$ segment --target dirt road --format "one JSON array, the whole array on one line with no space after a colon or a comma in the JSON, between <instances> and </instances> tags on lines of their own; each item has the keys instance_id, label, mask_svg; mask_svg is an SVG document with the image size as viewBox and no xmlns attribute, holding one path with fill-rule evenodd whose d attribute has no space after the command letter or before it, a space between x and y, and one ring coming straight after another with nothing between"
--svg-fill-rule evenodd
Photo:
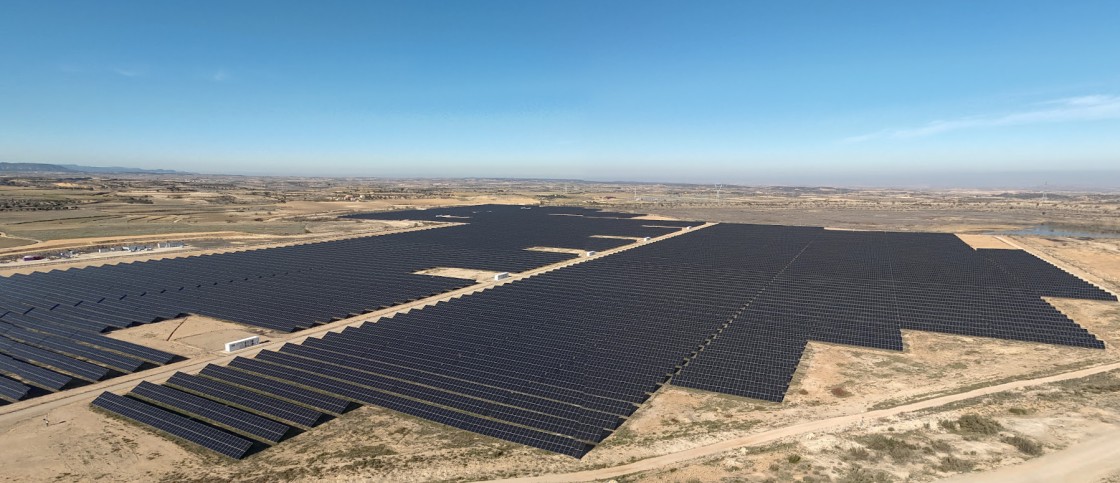
<instances>
[{"instance_id":1,"label":"dirt road","mask_svg":"<svg viewBox=\"0 0 1120 483\"><path fill-rule=\"evenodd\" d=\"M1004 483L1097 482L1120 470L1120 427L1111 426L1103 433L1065 449L1021 464L999 468L990 472L957 476L942 481L948 483Z\"/></svg>"},{"instance_id":2,"label":"dirt road","mask_svg":"<svg viewBox=\"0 0 1120 483\"><path fill-rule=\"evenodd\" d=\"M1070 372L1033 379L1011 382L884 409L797 424L669 454L659 456L619 466L562 474L554 474L494 481L530 483L541 483L603 480L677 464L700 458L711 456L742 447L763 445L785 438L821 431L830 431L862 424L869 421L937 407L956 402L1006 391L1084 377L1096 374L1120 369L1120 363L1111 363ZM1111 453L1098 455L1101 458L1111 458L1120 465L1120 447L1113 439ZM1062 481L1052 479L1048 481Z\"/></svg>"}]
</instances>

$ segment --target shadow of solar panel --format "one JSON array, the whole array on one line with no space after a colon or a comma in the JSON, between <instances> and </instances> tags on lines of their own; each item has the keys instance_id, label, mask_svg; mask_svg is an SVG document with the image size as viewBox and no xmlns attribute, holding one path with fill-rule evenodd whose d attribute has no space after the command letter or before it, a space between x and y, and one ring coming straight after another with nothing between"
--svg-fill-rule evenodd
<instances>
[{"instance_id":1,"label":"shadow of solar panel","mask_svg":"<svg viewBox=\"0 0 1120 483\"><path fill-rule=\"evenodd\" d=\"M254 445L251 441L179 415L133 399L106 392L104 392L90 404L117 415L148 426L173 436L234 459L242 459Z\"/></svg>"}]
</instances>

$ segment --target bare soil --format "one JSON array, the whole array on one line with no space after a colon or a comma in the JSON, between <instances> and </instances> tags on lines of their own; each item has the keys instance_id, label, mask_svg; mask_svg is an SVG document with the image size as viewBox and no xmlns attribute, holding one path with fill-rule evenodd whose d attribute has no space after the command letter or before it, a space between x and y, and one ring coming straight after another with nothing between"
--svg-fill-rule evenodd
<instances>
[{"instance_id":1,"label":"bare soil","mask_svg":"<svg viewBox=\"0 0 1120 483\"><path fill-rule=\"evenodd\" d=\"M115 331L108 333L109 337L134 343L190 358L208 354L222 353L226 342L242 339L256 335L260 336L263 342L276 335L264 329L197 315L168 320Z\"/></svg>"},{"instance_id":2,"label":"bare soil","mask_svg":"<svg viewBox=\"0 0 1120 483\"><path fill-rule=\"evenodd\" d=\"M989 235L974 235L958 234L957 236L963 241L975 249L1016 249L1012 246L995 236Z\"/></svg>"}]
</instances>

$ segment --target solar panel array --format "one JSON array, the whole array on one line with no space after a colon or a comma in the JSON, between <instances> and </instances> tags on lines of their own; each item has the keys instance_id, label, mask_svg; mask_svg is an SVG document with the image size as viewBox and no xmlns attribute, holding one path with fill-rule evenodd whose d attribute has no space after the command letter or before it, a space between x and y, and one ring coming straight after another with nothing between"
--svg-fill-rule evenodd
<instances>
[{"instance_id":1,"label":"solar panel array","mask_svg":"<svg viewBox=\"0 0 1120 483\"><path fill-rule=\"evenodd\" d=\"M170 435L199 445L205 448L230 457L239 459L245 456L253 446L253 441L214 428L185 416L150 405L131 398L107 392L101 394L91 404L95 407L146 425Z\"/></svg>"},{"instance_id":2,"label":"solar panel array","mask_svg":"<svg viewBox=\"0 0 1120 483\"><path fill-rule=\"evenodd\" d=\"M1041 296L1060 296L1114 301L1114 296L1025 252L1016 250L974 250L953 234L864 232L818 230L787 240L802 249L788 260L788 266L750 297L743 312L673 379L673 384L774 401L782 401L807 341L813 340L902 351L901 329L909 329L1103 349L1104 343L1045 302ZM719 229L740 240L754 235L760 228L743 225L719 225ZM755 262L748 260L741 267L748 270Z\"/></svg>"},{"instance_id":3,"label":"solar panel array","mask_svg":"<svg viewBox=\"0 0 1120 483\"><path fill-rule=\"evenodd\" d=\"M0 354L57 374L51 375L16 364L0 373L48 392L139 370L151 364L168 364L175 355L102 336L102 332L193 314L198 314L288 332L432 296L475 284L470 280L413 274L428 268L449 267L508 272L519 272L570 259L576 255L524 250L536 246L600 250L629 244L632 240L591 237L592 235L657 236L676 230L672 227L648 227L640 220L545 215L565 210L536 211L519 207L481 206L482 215L455 220L470 224L438 229L268 249L26 274L0 278ZM43 394L29 389L22 397ZM570 209L581 214L597 214L588 210ZM408 212L395 212L387 216L398 217Z\"/></svg>"},{"instance_id":4,"label":"solar panel array","mask_svg":"<svg viewBox=\"0 0 1120 483\"><path fill-rule=\"evenodd\" d=\"M232 361L226 366L207 365L197 377L325 413L338 414L357 404L377 405L458 428L580 458L614 431L658 388L669 383L780 402L809 339L901 351L901 329L917 329L1098 348L1104 344L1040 299L1048 294L1083 295L1105 299L1112 296L1035 258L972 249L952 235L829 231L818 228L723 224L696 231L590 262L542 274L447 302L382 319ZM168 384L212 400L274 420L282 420L272 408L209 388L190 389L185 375L173 377ZM528 220L528 215L502 213L497 218ZM490 226L483 215L473 212L475 225ZM1036 273L1047 278L1045 286L1029 282Z\"/></svg>"},{"instance_id":5,"label":"solar panel array","mask_svg":"<svg viewBox=\"0 0 1120 483\"><path fill-rule=\"evenodd\" d=\"M174 355L127 342L114 340L97 333L37 324L21 317L9 315L0 320L0 400L10 402L58 391L78 385L96 382L123 374L135 372L156 364L165 364L175 359Z\"/></svg>"}]
</instances>

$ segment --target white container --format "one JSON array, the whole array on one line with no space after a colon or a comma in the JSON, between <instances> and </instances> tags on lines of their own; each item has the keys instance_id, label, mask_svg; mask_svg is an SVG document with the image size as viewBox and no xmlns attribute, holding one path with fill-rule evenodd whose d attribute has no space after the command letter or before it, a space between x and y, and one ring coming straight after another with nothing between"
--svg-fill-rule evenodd
<instances>
[{"instance_id":1,"label":"white container","mask_svg":"<svg viewBox=\"0 0 1120 483\"><path fill-rule=\"evenodd\" d=\"M260 344L260 340L259 336L254 336L252 337L225 343L225 351L228 353L241 350Z\"/></svg>"}]
</instances>

